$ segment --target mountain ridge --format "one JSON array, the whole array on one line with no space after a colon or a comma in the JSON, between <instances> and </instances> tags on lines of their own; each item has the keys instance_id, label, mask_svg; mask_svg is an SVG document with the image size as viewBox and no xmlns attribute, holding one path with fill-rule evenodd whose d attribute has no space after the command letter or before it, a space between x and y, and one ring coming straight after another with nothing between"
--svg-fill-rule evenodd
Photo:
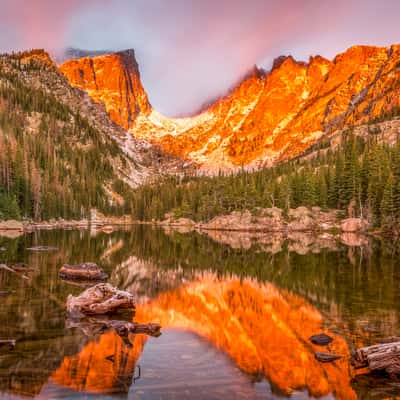
<instances>
[{"instance_id":1,"label":"mountain ridge","mask_svg":"<svg viewBox=\"0 0 400 400\"><path fill-rule=\"evenodd\" d=\"M234 171L242 168L257 169L297 156L329 132L366 123L373 119L389 114L400 105L400 45L381 47L356 45L336 56L332 61L320 56L311 56L308 62L298 61L289 55L276 58L269 72L254 68L233 88L198 115L181 118L167 118L152 108L140 79L139 67L135 58L130 71L132 84L127 91L121 90L119 98L110 96L107 91L117 89L111 78L93 92L93 79L76 78L77 71L84 70L88 60L119 66L123 51L111 55L80 59L65 63L60 68L74 86L78 86L93 96L95 100L104 102L113 120L127 128L135 138L160 146L166 152L196 163L202 172L211 173L222 171ZM131 108L131 112L127 117L123 112ZM132 100L128 102L124 99L128 96ZM133 51L127 55L135 57ZM116 116L115 109L120 111Z\"/></svg>"}]
</instances>

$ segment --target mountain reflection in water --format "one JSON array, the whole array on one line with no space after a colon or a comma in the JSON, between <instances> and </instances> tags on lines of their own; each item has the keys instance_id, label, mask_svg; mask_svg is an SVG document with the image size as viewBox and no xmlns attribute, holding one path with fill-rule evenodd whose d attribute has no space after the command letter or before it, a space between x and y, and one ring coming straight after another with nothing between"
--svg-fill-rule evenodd
<instances>
[{"instance_id":1,"label":"mountain reflection in water","mask_svg":"<svg viewBox=\"0 0 400 400\"><path fill-rule=\"evenodd\" d=\"M363 239L358 247L347 247L339 242L328 246L324 238L313 241L308 237L280 241L272 240L274 250L269 253L266 240L260 243L245 239L246 248L236 248L196 233L182 234L137 226L131 231L91 236L85 232L43 232L0 242L8 250L0 255L0 263L27 262L32 268L28 281L0 270L0 290L14 291L0 299L0 337L14 337L18 340L15 352L0 355L0 398L9 394L50 398L83 399L88 394L110 398L123 393L130 398L223 398L230 389L233 398L330 397L341 399L355 399L366 391L365 380L352 381L348 360L353 347L374 342L378 337L398 334L399 322L398 287L400 276L396 268L398 257L395 247ZM132 336L130 345L111 332L95 337L87 337L77 330L68 328L65 323L64 304L68 293L79 293L81 289L58 280L57 273L62 262L76 263L89 260L100 263L110 275L110 283L135 294L139 300L135 321L161 323L164 334L159 340L140 335ZM308 337L323 330L335 339L327 349L312 345ZM326 351L342 355L342 359L332 364L321 364L314 359L314 351ZM57 253L31 254L24 249L34 243L60 247ZM312 250L303 255L304 246Z\"/></svg>"}]
</instances>

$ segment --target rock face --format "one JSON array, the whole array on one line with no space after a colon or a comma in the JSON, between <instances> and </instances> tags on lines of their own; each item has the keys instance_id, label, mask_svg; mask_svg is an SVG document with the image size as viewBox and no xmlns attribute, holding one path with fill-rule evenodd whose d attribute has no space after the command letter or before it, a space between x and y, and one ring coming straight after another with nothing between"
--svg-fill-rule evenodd
<instances>
[{"instance_id":1,"label":"rock face","mask_svg":"<svg viewBox=\"0 0 400 400\"><path fill-rule=\"evenodd\" d=\"M19 221L13 220L9 220L7 221L0 221L0 231L23 231L23 224Z\"/></svg>"},{"instance_id":2,"label":"rock face","mask_svg":"<svg viewBox=\"0 0 400 400\"><path fill-rule=\"evenodd\" d=\"M134 122L139 113L145 115L149 113L151 108L146 94L141 83L138 65L135 58L135 54L133 50L128 50L112 54L103 55L92 57L85 57L75 60L68 61L61 66L60 69L68 79L73 87L77 87L83 89L97 102L103 102L112 119L117 123L126 129L133 127Z\"/></svg>"},{"instance_id":3,"label":"rock face","mask_svg":"<svg viewBox=\"0 0 400 400\"><path fill-rule=\"evenodd\" d=\"M379 117L397 113L400 105L400 44L389 47L355 46L340 54L331 61L319 56L311 57L308 63L295 61L291 56L278 58L269 73L255 68L234 88L224 97L218 100L200 114L192 117L175 119L165 117L151 108L142 86L133 52L90 58L67 62L61 68L72 84L85 90L97 100L103 100L112 118L123 126L129 128L134 136L159 146L167 152L197 163L204 172L214 173L221 170L232 170L242 167L257 168L299 155L326 134L351 126L359 126Z\"/></svg>"}]
</instances>

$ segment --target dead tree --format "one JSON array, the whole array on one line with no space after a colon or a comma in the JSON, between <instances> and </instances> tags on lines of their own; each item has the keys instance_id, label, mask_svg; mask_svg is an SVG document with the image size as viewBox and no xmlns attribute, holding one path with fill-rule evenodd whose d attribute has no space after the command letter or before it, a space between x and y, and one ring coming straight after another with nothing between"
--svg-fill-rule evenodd
<instances>
[{"instance_id":1,"label":"dead tree","mask_svg":"<svg viewBox=\"0 0 400 400\"><path fill-rule=\"evenodd\" d=\"M67 311L70 316L95 315L103 315L112 313L122 309L131 309L133 312L135 308L135 304L133 295L127 292L119 290L106 283L101 283L87 289L77 297L69 295L67 299Z\"/></svg>"},{"instance_id":2,"label":"dead tree","mask_svg":"<svg viewBox=\"0 0 400 400\"><path fill-rule=\"evenodd\" d=\"M366 367L373 371L385 371L391 375L400 375L400 341L395 341L397 342L384 343L358 349L354 355L352 361L352 365L357 369Z\"/></svg>"}]
</instances>

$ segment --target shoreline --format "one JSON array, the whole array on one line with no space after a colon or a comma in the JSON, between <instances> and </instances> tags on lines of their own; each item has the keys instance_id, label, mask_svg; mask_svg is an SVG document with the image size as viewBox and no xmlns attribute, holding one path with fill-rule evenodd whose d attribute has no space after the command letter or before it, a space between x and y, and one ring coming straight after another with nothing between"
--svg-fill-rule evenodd
<instances>
[{"instance_id":1,"label":"shoreline","mask_svg":"<svg viewBox=\"0 0 400 400\"><path fill-rule=\"evenodd\" d=\"M322 211L319 207L310 209L303 207L291 210L284 216L282 210L275 208L258 210L257 216L247 210L234 212L217 216L206 222L197 222L188 218L175 218L167 214L165 220L140 221L126 215L121 217L108 217L94 212L91 219L73 220L55 220L35 222L8 220L10 221L0 221L0 236L15 237L25 233L43 230L49 230L64 229L68 230L77 229L86 229L110 232L119 228L137 225L147 225L175 229L185 233L192 231L207 232L215 231L217 232L256 233L288 235L292 233L302 233L335 236L348 233L381 237L394 237L399 235L395 232L373 229L365 219L357 218L343 218L341 212L337 210Z\"/></svg>"}]
</instances>

